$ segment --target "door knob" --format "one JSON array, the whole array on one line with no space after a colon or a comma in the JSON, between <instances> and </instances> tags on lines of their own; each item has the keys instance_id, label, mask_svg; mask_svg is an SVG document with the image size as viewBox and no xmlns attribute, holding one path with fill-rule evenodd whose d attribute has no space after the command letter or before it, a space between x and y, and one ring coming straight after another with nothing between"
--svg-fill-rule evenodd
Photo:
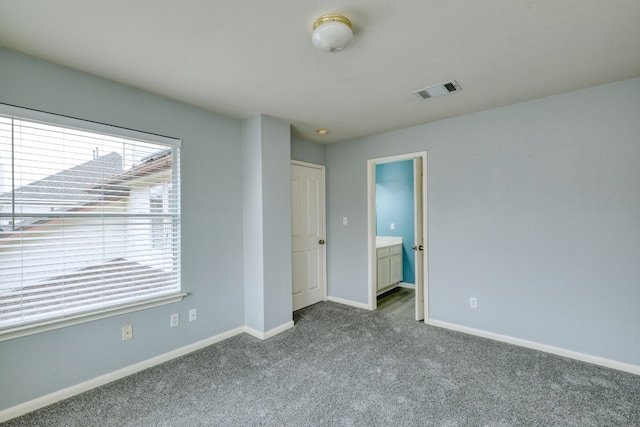
<instances>
[{"instance_id":1,"label":"door knob","mask_svg":"<svg viewBox=\"0 0 640 427\"><path fill-rule=\"evenodd\" d=\"M420 245L418 246L415 245L411 248L415 251L423 251L423 245Z\"/></svg>"},{"instance_id":2,"label":"door knob","mask_svg":"<svg viewBox=\"0 0 640 427\"><path fill-rule=\"evenodd\" d=\"M321 239L320 241L319 239L319 244L323 245L324 243L325 245L325 240Z\"/></svg>"}]
</instances>

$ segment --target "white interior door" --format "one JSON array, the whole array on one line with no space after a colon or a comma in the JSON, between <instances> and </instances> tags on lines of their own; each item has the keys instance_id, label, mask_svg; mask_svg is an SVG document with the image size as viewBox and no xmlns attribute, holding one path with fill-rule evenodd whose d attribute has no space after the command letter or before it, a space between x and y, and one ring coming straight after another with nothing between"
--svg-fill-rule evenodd
<instances>
[{"instance_id":1,"label":"white interior door","mask_svg":"<svg viewBox=\"0 0 640 427\"><path fill-rule=\"evenodd\" d=\"M293 307L294 311L326 299L325 234L325 182L324 167L300 162L294 162L291 168L291 203L292 233L292 287Z\"/></svg>"},{"instance_id":2,"label":"white interior door","mask_svg":"<svg viewBox=\"0 0 640 427\"><path fill-rule=\"evenodd\" d=\"M415 320L422 320L425 318L424 277L424 248L423 193L423 163L424 159L421 156L413 159L414 175L414 236L415 268Z\"/></svg>"}]
</instances>

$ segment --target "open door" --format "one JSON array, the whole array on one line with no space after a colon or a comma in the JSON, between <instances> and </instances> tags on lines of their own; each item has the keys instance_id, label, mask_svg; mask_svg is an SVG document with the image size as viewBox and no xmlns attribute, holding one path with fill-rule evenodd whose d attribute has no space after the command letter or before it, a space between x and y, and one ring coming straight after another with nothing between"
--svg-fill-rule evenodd
<instances>
[{"instance_id":1,"label":"open door","mask_svg":"<svg viewBox=\"0 0 640 427\"><path fill-rule=\"evenodd\" d=\"M415 320L424 320L425 316L425 311L424 274L425 270L424 265L424 232L423 189L423 165L424 159L420 157L413 158L414 182L414 244L413 248L415 253Z\"/></svg>"}]
</instances>

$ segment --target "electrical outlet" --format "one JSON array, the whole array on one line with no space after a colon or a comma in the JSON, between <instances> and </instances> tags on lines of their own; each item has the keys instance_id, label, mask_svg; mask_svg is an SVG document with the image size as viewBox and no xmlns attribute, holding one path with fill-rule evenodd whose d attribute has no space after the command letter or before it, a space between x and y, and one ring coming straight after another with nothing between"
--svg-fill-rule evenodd
<instances>
[{"instance_id":1,"label":"electrical outlet","mask_svg":"<svg viewBox=\"0 0 640 427\"><path fill-rule=\"evenodd\" d=\"M393 230L395 229L395 225L394 223L390 223L390 229Z\"/></svg>"},{"instance_id":2,"label":"electrical outlet","mask_svg":"<svg viewBox=\"0 0 640 427\"><path fill-rule=\"evenodd\" d=\"M133 332L132 325L126 325L121 328L122 336L122 340L124 341L129 340L133 338Z\"/></svg>"},{"instance_id":3,"label":"electrical outlet","mask_svg":"<svg viewBox=\"0 0 640 427\"><path fill-rule=\"evenodd\" d=\"M179 314L177 313L175 313L171 315L170 320L170 327L175 327L179 325Z\"/></svg>"},{"instance_id":4,"label":"electrical outlet","mask_svg":"<svg viewBox=\"0 0 640 427\"><path fill-rule=\"evenodd\" d=\"M478 302L476 297L470 297L469 304L470 308L474 308L474 309L478 307Z\"/></svg>"},{"instance_id":5,"label":"electrical outlet","mask_svg":"<svg viewBox=\"0 0 640 427\"><path fill-rule=\"evenodd\" d=\"M193 321L197 320L197 309L195 308L193 308L189 310L189 322L193 322Z\"/></svg>"}]
</instances>

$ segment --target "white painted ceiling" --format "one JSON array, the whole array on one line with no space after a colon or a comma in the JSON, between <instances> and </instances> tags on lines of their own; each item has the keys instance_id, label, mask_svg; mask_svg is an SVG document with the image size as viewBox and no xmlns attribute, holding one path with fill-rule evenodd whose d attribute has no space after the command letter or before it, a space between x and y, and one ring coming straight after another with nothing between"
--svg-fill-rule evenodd
<instances>
[{"instance_id":1,"label":"white painted ceiling","mask_svg":"<svg viewBox=\"0 0 640 427\"><path fill-rule=\"evenodd\" d=\"M262 112L292 123L294 135L322 143L332 143L624 79L640 76L640 0L271 0L1 0L0 5L0 45L24 53L240 119ZM313 22L321 15L336 12L346 15L354 25L354 42L339 54L314 50L310 38ZM413 91L456 78L463 90L440 98L421 100ZM322 138L314 130L325 127L331 132Z\"/></svg>"}]
</instances>

